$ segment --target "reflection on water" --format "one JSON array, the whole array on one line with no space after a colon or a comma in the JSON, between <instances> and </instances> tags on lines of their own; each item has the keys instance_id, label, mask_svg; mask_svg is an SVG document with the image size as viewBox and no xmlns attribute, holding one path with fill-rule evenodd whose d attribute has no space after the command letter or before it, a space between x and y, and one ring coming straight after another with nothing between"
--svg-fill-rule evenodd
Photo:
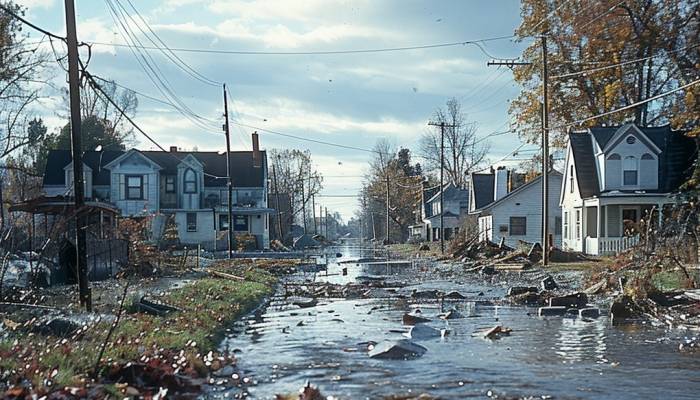
<instances>
[{"instance_id":1,"label":"reflection on water","mask_svg":"<svg viewBox=\"0 0 700 400\"><path fill-rule=\"evenodd\" d=\"M571 318L537 318L533 309L518 307L497 307L484 302L477 294L491 289L476 283L440 282L423 282L400 290L408 294L414 287L420 290L438 288L447 291L456 290L470 298L466 301L453 301L442 306L433 301L415 301L393 298L348 300L323 300L315 307L302 309L288 305L281 296L273 299L269 307L261 313L236 324L234 331L222 344L223 348L236 351L245 384L240 389L211 395L268 399L279 393L295 393L307 380L321 387L323 393L343 399L378 398L391 394L427 393L445 399L459 399L484 396L488 393L512 396L552 396L556 398L616 399L661 398L694 398L700 389L700 358L679 354L664 331L641 325L630 328L611 327L605 317L590 321ZM418 306L434 327L450 329L450 334L445 338L419 341L428 351L423 357L409 361L373 360L366 355L367 342L401 338L406 329L401 323L401 315ZM316 278L342 283L360 276L378 273L373 269L351 263L329 265L328 276ZM513 334L495 342L472 336L474 332L498 324L513 328ZM457 308L467 318L445 321L436 318L441 309ZM406 267L403 271L391 270L395 279L413 282L419 272ZM341 262L368 254L352 254L350 248L343 248ZM346 266L349 274L344 277L341 272Z\"/></svg>"}]
</instances>

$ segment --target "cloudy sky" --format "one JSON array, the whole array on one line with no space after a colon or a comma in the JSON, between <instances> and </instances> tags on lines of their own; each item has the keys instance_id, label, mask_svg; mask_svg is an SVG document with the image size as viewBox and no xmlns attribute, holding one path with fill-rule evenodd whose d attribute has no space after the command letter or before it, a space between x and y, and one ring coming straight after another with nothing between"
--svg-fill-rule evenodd
<instances>
[{"instance_id":1,"label":"cloudy sky","mask_svg":"<svg viewBox=\"0 0 700 400\"><path fill-rule=\"evenodd\" d=\"M133 21L139 21L132 4L147 23L140 26L145 30L151 29L171 48L251 52L259 54L180 52L175 54L205 79L227 83L231 97L232 143L235 150L250 149L251 126L302 137L362 148L371 148L378 138L387 138L399 146L415 149L434 110L453 96L461 100L468 118L479 123L479 137L508 128L507 102L518 93L509 69L486 66L490 57L474 45L372 53L292 55L282 53L391 48L457 42L511 35L519 23L520 12L518 0L477 1L391 0L161 0L110 0L113 7L124 6L120 19L128 27L143 44L151 45ZM158 51L147 51L175 96L201 118L196 123L173 108L142 96L135 120L164 147L175 145L187 149L222 150L226 144L220 130L223 109L221 87L204 83L184 71ZM114 22L107 0L76 0L79 41L94 43L89 68L95 74L161 100L165 95L156 87L125 43L121 26ZM261 147L309 149L317 166L326 175L323 194L329 196L357 194L370 153L308 142L261 131ZM26 18L51 31L64 36L65 24L62 0L19 0L27 9ZM524 45L507 39L482 43L483 50L496 57L516 57ZM519 143L516 136L508 134L492 138L490 158L494 163L512 151ZM342 213L346 218L352 215L358 200L351 197L322 197L316 201ZM51 127L65 124L55 113L60 104L47 89L47 97L37 108ZM55 85L65 85L65 73L56 67ZM138 148L149 149L153 146L137 136Z\"/></svg>"}]
</instances>

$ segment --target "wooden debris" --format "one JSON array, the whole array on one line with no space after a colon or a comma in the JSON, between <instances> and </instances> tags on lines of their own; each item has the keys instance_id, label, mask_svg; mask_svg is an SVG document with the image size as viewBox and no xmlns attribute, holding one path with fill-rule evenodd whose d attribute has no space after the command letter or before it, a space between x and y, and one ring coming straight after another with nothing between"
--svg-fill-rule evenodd
<instances>
[{"instance_id":1,"label":"wooden debris","mask_svg":"<svg viewBox=\"0 0 700 400\"><path fill-rule=\"evenodd\" d=\"M231 274L218 271L214 270L209 270L209 273L214 276L221 278L228 279L232 280L245 281L245 278Z\"/></svg>"}]
</instances>

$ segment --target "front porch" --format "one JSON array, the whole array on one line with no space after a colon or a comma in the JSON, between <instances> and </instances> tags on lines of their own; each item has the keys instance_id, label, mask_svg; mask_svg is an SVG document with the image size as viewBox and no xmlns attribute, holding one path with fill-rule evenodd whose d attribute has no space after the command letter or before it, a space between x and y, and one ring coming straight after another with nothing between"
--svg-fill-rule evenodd
<instances>
[{"instance_id":1,"label":"front porch","mask_svg":"<svg viewBox=\"0 0 700 400\"><path fill-rule=\"evenodd\" d=\"M660 223L661 215L660 211L670 200L665 196L641 196L637 193L636 196L608 197L603 197L585 200L582 208L575 209L572 217L573 227L582 247L580 251L590 255L612 255L617 254L638 244L640 240L640 235L644 235L650 223L655 224Z\"/></svg>"}]
</instances>

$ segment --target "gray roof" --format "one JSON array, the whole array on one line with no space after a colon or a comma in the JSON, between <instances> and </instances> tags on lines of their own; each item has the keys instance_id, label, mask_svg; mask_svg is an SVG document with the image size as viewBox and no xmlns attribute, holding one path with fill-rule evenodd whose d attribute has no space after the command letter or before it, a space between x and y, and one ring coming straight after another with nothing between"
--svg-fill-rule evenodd
<instances>
[{"instance_id":1,"label":"gray roof","mask_svg":"<svg viewBox=\"0 0 700 400\"><path fill-rule=\"evenodd\" d=\"M577 180L581 197L586 198L599 194L599 183L595 158L593 152L591 137L588 133L571 133L569 137L574 161Z\"/></svg>"},{"instance_id":2,"label":"gray roof","mask_svg":"<svg viewBox=\"0 0 700 400\"><path fill-rule=\"evenodd\" d=\"M697 158L698 143L693 139L685 136L684 132L672 130L669 125L657 127L638 127L649 140L662 151L659 155L659 189L646 191L652 193L669 193L677 190L680 186L692 173L692 168ZM592 140L596 141L600 147L604 148L615 134L619 131L628 129L632 124L626 124L621 126L599 127L590 128L587 132L570 133L569 137L580 191L582 198L586 198L599 195L601 193L598 179Z\"/></svg>"},{"instance_id":3,"label":"gray roof","mask_svg":"<svg viewBox=\"0 0 700 400\"><path fill-rule=\"evenodd\" d=\"M474 197L475 205L475 209L480 209L493 202L494 196L494 185L495 175L494 173L484 174L475 174L477 173L471 175L472 185L473 191L472 196Z\"/></svg>"},{"instance_id":4,"label":"gray roof","mask_svg":"<svg viewBox=\"0 0 700 400\"><path fill-rule=\"evenodd\" d=\"M203 164L205 173L217 176L226 176L226 155L215 152L185 152L139 151L162 168L161 174L172 175L177 174L177 166L186 156L190 154ZM233 183L234 187L262 187L264 183L264 168L259 168L253 167L253 151L232 151L231 156L231 166ZM103 167L126 152L120 151L105 151L101 152L87 151L84 155L84 163L92 169L94 185L110 185L110 172ZM71 152L67 150L51 150L48 155L44 178L44 185L65 185L64 168L71 163ZM206 186L226 186L226 179L218 179L211 176L205 175L204 182ZM261 158L264 167L266 162L266 156L265 151L261 151Z\"/></svg>"}]
</instances>

